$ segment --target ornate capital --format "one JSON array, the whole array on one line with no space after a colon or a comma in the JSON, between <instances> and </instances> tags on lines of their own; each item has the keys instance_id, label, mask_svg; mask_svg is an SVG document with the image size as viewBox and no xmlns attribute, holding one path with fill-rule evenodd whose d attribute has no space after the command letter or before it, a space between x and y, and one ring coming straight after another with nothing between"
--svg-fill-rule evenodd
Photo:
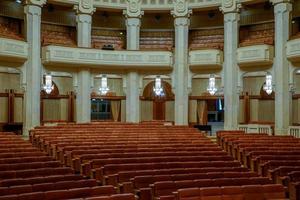
<instances>
[{"instance_id":1,"label":"ornate capital","mask_svg":"<svg viewBox=\"0 0 300 200\"><path fill-rule=\"evenodd\" d=\"M175 17L174 23L175 27L180 26L189 26L190 24L190 19L186 17L177 17L176 19Z\"/></svg>"},{"instance_id":2,"label":"ornate capital","mask_svg":"<svg viewBox=\"0 0 300 200\"><path fill-rule=\"evenodd\" d=\"M220 10L221 10L223 14L237 12L239 12L241 7L241 2L238 0L222 0L222 4L220 8Z\"/></svg>"},{"instance_id":3,"label":"ornate capital","mask_svg":"<svg viewBox=\"0 0 300 200\"><path fill-rule=\"evenodd\" d=\"M76 14L87 14L91 15L97 10L94 7L94 1L92 0L79 0L79 4L74 6L74 10L76 11Z\"/></svg>"},{"instance_id":4,"label":"ornate capital","mask_svg":"<svg viewBox=\"0 0 300 200\"><path fill-rule=\"evenodd\" d=\"M285 0L287 1L281 0L273 0L272 2L274 6L274 11L275 15L278 14L292 11L292 5L291 1Z\"/></svg>"},{"instance_id":5,"label":"ornate capital","mask_svg":"<svg viewBox=\"0 0 300 200\"><path fill-rule=\"evenodd\" d=\"M140 18L144 15L144 11L141 10L141 0L127 0L127 9L123 11L123 15L124 14L126 18Z\"/></svg>"},{"instance_id":6,"label":"ornate capital","mask_svg":"<svg viewBox=\"0 0 300 200\"><path fill-rule=\"evenodd\" d=\"M192 14L192 10L189 10L188 8L188 4L187 0L174 0L174 8L171 12L171 13L175 18L178 17L188 17Z\"/></svg>"},{"instance_id":7,"label":"ornate capital","mask_svg":"<svg viewBox=\"0 0 300 200\"><path fill-rule=\"evenodd\" d=\"M86 23L91 24L92 22L92 16L88 14L78 14L76 17L76 22L79 23Z\"/></svg>"},{"instance_id":8,"label":"ornate capital","mask_svg":"<svg viewBox=\"0 0 300 200\"><path fill-rule=\"evenodd\" d=\"M238 13L225 13L224 16L224 23L233 22L239 21L240 19L240 14Z\"/></svg>"},{"instance_id":9,"label":"ornate capital","mask_svg":"<svg viewBox=\"0 0 300 200\"><path fill-rule=\"evenodd\" d=\"M136 27L141 25L141 20L138 18L127 18L126 22L126 26L131 27L129 26Z\"/></svg>"},{"instance_id":10,"label":"ornate capital","mask_svg":"<svg viewBox=\"0 0 300 200\"><path fill-rule=\"evenodd\" d=\"M46 1L48 0L25 0L24 3L26 5L34 5L42 7L45 3L46 5Z\"/></svg>"}]
</instances>

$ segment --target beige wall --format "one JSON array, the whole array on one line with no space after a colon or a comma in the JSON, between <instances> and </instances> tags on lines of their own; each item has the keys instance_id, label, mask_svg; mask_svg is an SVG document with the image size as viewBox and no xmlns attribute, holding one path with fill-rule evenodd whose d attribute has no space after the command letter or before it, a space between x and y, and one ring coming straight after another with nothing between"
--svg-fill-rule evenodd
<instances>
[{"instance_id":1,"label":"beige wall","mask_svg":"<svg viewBox=\"0 0 300 200\"><path fill-rule=\"evenodd\" d=\"M123 96L125 95L123 91L123 83L122 78L108 78L108 86L110 90L110 92L112 92L116 93L116 96ZM99 89L101 80L100 76L99 78L97 77L98 78L94 78L94 85L92 89L92 91L98 93L99 91Z\"/></svg>"},{"instance_id":2,"label":"beige wall","mask_svg":"<svg viewBox=\"0 0 300 200\"><path fill-rule=\"evenodd\" d=\"M8 113L7 111L8 105L8 101L6 100L9 100L5 97L4 99L4 97L0 97L0 123L4 123L8 121L7 117Z\"/></svg>"},{"instance_id":3,"label":"beige wall","mask_svg":"<svg viewBox=\"0 0 300 200\"><path fill-rule=\"evenodd\" d=\"M261 88L265 81L265 77L263 76L256 76L254 77L244 77L243 80L243 90L244 92L248 92L249 95L260 95L260 92Z\"/></svg>"},{"instance_id":4,"label":"beige wall","mask_svg":"<svg viewBox=\"0 0 300 200\"><path fill-rule=\"evenodd\" d=\"M204 94L202 93L207 93L208 79L209 78L193 78L192 81L192 89L191 96L199 96ZM219 89L221 86L221 80L220 78L216 78L216 87Z\"/></svg>"},{"instance_id":5,"label":"beige wall","mask_svg":"<svg viewBox=\"0 0 300 200\"><path fill-rule=\"evenodd\" d=\"M275 112L275 101L273 100L263 100L251 99L250 102L250 121L261 121L274 122ZM243 91L249 93L249 95L260 95L260 92L261 88L265 81L265 76L254 76L252 77L244 77L243 80Z\"/></svg>"},{"instance_id":6,"label":"beige wall","mask_svg":"<svg viewBox=\"0 0 300 200\"><path fill-rule=\"evenodd\" d=\"M68 118L68 99L45 99L44 102L43 114L44 120L67 120Z\"/></svg>"},{"instance_id":7,"label":"beige wall","mask_svg":"<svg viewBox=\"0 0 300 200\"><path fill-rule=\"evenodd\" d=\"M20 74L10 73L1 73L0 71L0 92L5 92L6 89L13 89L17 92L21 92L21 87Z\"/></svg>"},{"instance_id":8,"label":"beige wall","mask_svg":"<svg viewBox=\"0 0 300 200\"><path fill-rule=\"evenodd\" d=\"M72 77L62 76L53 76L53 81L57 86L59 90L59 94L64 95L68 94L70 91L74 91L73 86L73 79Z\"/></svg>"}]
</instances>

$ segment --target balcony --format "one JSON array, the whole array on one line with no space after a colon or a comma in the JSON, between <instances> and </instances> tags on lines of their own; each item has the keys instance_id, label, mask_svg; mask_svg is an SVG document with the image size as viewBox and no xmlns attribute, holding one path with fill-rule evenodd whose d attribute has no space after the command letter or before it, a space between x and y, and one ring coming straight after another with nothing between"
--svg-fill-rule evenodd
<instances>
[{"instance_id":1,"label":"balcony","mask_svg":"<svg viewBox=\"0 0 300 200\"><path fill-rule=\"evenodd\" d=\"M223 59L223 53L221 50L215 49L209 49L207 50L198 50L190 51L189 54L189 61L190 69L193 70L211 70L222 69Z\"/></svg>"},{"instance_id":2,"label":"balcony","mask_svg":"<svg viewBox=\"0 0 300 200\"><path fill-rule=\"evenodd\" d=\"M2 38L0 38L0 61L4 61L14 63L23 63L27 60L28 54L28 45L26 42L17 40Z\"/></svg>"},{"instance_id":3,"label":"balcony","mask_svg":"<svg viewBox=\"0 0 300 200\"><path fill-rule=\"evenodd\" d=\"M298 39L294 39L287 42L287 49L286 54L287 52L287 58L290 60L288 61L295 62L299 62L300 60L300 38Z\"/></svg>"},{"instance_id":4,"label":"balcony","mask_svg":"<svg viewBox=\"0 0 300 200\"><path fill-rule=\"evenodd\" d=\"M263 67L269 66L271 67L273 63L274 53L274 47L270 45L267 45L263 44L261 45L255 45L243 47L238 48L237 53L237 57L238 63L241 68L245 68L260 67L265 66Z\"/></svg>"},{"instance_id":5,"label":"balcony","mask_svg":"<svg viewBox=\"0 0 300 200\"><path fill-rule=\"evenodd\" d=\"M106 69L110 70L115 69L123 69L146 70L168 70L172 69L173 62L172 53L167 51L154 51L156 52L148 51L118 51L104 50L84 48L79 48L56 46L51 45L42 48L42 63L47 66L68 67L88 67L100 69Z\"/></svg>"}]
</instances>

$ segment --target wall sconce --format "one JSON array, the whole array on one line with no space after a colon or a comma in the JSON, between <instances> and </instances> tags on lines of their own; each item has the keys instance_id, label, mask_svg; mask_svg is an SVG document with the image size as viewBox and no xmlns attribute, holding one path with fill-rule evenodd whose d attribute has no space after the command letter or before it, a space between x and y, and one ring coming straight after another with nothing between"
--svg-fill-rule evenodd
<instances>
[{"instance_id":1,"label":"wall sconce","mask_svg":"<svg viewBox=\"0 0 300 200\"><path fill-rule=\"evenodd\" d=\"M156 96L163 96L164 94L163 88L162 85L162 81L160 77L161 76L157 76L155 79L155 84L153 88L153 92L154 92Z\"/></svg>"},{"instance_id":2,"label":"wall sconce","mask_svg":"<svg viewBox=\"0 0 300 200\"><path fill-rule=\"evenodd\" d=\"M48 94L49 94L53 91L54 87L54 85L52 83L52 76L50 74L46 74L48 75L45 75L45 84L43 86L43 90Z\"/></svg>"},{"instance_id":3,"label":"wall sconce","mask_svg":"<svg viewBox=\"0 0 300 200\"><path fill-rule=\"evenodd\" d=\"M101 95L106 95L107 93L110 89L109 89L106 75L102 75L101 80L100 86L99 90Z\"/></svg>"},{"instance_id":4,"label":"wall sconce","mask_svg":"<svg viewBox=\"0 0 300 200\"><path fill-rule=\"evenodd\" d=\"M269 95L271 95L273 91L272 79L272 75L269 73L267 73L265 83L263 87L263 90Z\"/></svg>"},{"instance_id":5,"label":"wall sconce","mask_svg":"<svg viewBox=\"0 0 300 200\"><path fill-rule=\"evenodd\" d=\"M208 91L210 95L215 95L215 94L217 91L218 90L215 85L215 75L210 75L209 79L208 88L207 86L207 91Z\"/></svg>"}]
</instances>

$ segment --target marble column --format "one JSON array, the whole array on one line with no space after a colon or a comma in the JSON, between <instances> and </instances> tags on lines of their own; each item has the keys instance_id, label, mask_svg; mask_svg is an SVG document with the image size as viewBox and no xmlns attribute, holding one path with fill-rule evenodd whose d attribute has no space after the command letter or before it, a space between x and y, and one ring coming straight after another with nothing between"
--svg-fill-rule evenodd
<instances>
[{"instance_id":1,"label":"marble column","mask_svg":"<svg viewBox=\"0 0 300 200\"><path fill-rule=\"evenodd\" d=\"M24 11L25 15L26 31L26 38L29 46L28 53L29 51L28 59L25 65L24 75L26 83L24 88L25 92L24 100L23 127L23 134L28 137L29 130L35 127L40 125L40 102L41 80L41 68L42 70L41 61L41 7L47 2L45 1L35 2L27 0L29 1L25 1Z\"/></svg>"},{"instance_id":2,"label":"marble column","mask_svg":"<svg viewBox=\"0 0 300 200\"><path fill-rule=\"evenodd\" d=\"M289 0L273 0L274 7L275 21L275 58L274 62L275 80L275 134L288 134L288 126L290 125L292 117L291 118L292 110L291 112L292 102L292 95L289 91L289 63L286 56L286 44L288 40L290 35L291 23L291 15L292 5Z\"/></svg>"},{"instance_id":3,"label":"marble column","mask_svg":"<svg viewBox=\"0 0 300 200\"><path fill-rule=\"evenodd\" d=\"M190 19L189 18L189 13L185 16L180 16L174 15L175 19L174 21L175 31L175 40L174 67L173 71L174 75L175 101L175 125L188 125L188 104L189 100L188 95L189 91L188 90L188 77L189 73L188 56L188 39Z\"/></svg>"},{"instance_id":4,"label":"marble column","mask_svg":"<svg viewBox=\"0 0 300 200\"><path fill-rule=\"evenodd\" d=\"M78 70L77 77L76 100L76 121L79 123L83 123L90 122L91 120L91 76L90 69L88 68L81 68ZM92 12L84 13L86 12L81 12L77 9L76 23L77 21L77 43L78 47L82 47L89 48L91 47L91 36Z\"/></svg>"},{"instance_id":5,"label":"marble column","mask_svg":"<svg viewBox=\"0 0 300 200\"><path fill-rule=\"evenodd\" d=\"M136 71L128 71L127 75L126 76L126 122L131 122L136 123L140 122L140 102L139 97L140 93L139 89L140 81L139 82L140 77L138 72ZM144 14L141 10L139 15L134 15L133 17L127 9L124 13L126 18L127 44L127 50L139 50L140 30L141 20L141 16Z\"/></svg>"},{"instance_id":6,"label":"marble column","mask_svg":"<svg viewBox=\"0 0 300 200\"><path fill-rule=\"evenodd\" d=\"M224 81L223 79L224 85L224 130L236 130L238 127L239 105L239 93L238 82L239 68L237 62L237 51L239 39L239 21L240 17L239 10L239 6L238 6L228 10L226 8L222 9L224 16L224 61L223 65Z\"/></svg>"}]
</instances>

